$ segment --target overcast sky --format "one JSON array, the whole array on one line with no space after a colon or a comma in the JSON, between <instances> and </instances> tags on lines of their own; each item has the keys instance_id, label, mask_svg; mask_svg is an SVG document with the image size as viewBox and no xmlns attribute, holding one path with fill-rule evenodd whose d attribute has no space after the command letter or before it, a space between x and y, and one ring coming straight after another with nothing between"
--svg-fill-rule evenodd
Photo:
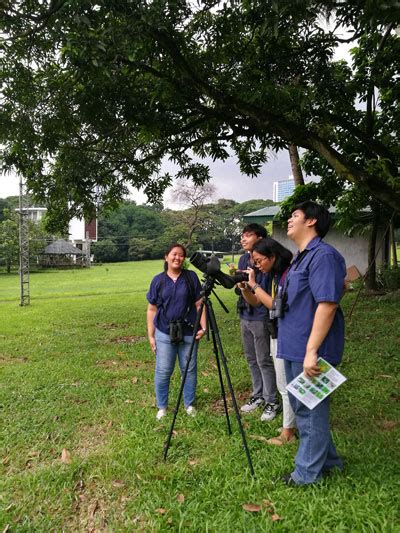
<instances>
[{"instance_id":1,"label":"overcast sky","mask_svg":"<svg viewBox=\"0 0 400 533\"><path fill-rule=\"evenodd\" d=\"M285 179L291 174L289 155L286 151L282 151L277 155L271 154L270 161L264 165L262 172L257 178L251 178L240 173L240 170L233 157L224 162L219 161L213 162L207 162L210 166L212 178L211 183L217 188L216 199L220 198L231 199L240 202L252 199L272 199L273 182L278 180ZM19 194L19 182L17 176L10 174L0 176L0 197L3 198L10 196ZM135 200L140 204L146 201L145 195L136 191L132 191L131 198ZM168 201L170 194L168 190L165 195L164 200Z\"/></svg>"}]
</instances>

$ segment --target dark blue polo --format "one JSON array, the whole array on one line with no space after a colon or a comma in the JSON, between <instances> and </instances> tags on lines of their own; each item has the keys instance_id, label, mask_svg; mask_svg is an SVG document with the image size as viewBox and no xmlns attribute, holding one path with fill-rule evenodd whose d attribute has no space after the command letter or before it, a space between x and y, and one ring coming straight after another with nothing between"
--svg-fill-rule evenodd
<instances>
[{"instance_id":1,"label":"dark blue polo","mask_svg":"<svg viewBox=\"0 0 400 533\"><path fill-rule=\"evenodd\" d=\"M241 310L239 314L240 319L251 321L262 321L269 317L269 311L262 303L258 306L253 307L248 304L247 309ZM251 260L251 254L247 252L239 258L238 267L239 270L245 270L249 268L255 268ZM257 271L255 277L257 285L258 283L267 293L269 282L269 274L264 274L260 271Z\"/></svg>"},{"instance_id":2,"label":"dark blue polo","mask_svg":"<svg viewBox=\"0 0 400 533\"><path fill-rule=\"evenodd\" d=\"M345 260L336 249L316 237L307 245L306 250L303 254L298 253L294 258L283 285L287 294L287 309L283 318L279 320L279 327L277 357L296 362L303 362L306 351L306 347L312 327L315 313L318 303L323 302L330 302L339 303L344 291L344 281L346 274ZM334 321L325 339L318 350L318 355L335 365L340 362L344 347L344 319L340 306L336 312Z\"/></svg>"},{"instance_id":3,"label":"dark blue polo","mask_svg":"<svg viewBox=\"0 0 400 533\"><path fill-rule=\"evenodd\" d=\"M191 291L188 280L185 279L185 275L191 278L194 295L194 302L200 299L201 285L195 272L187 270L185 274L181 273L179 277L175 282L167 275L164 272L155 276L152 281L148 292L146 296L149 303L157 306L157 312L154 320L154 324L157 329L164 333L169 334L169 322L175 320L183 319L186 315L186 320L190 324L194 325L196 318L196 308L193 302L188 315L186 313L190 298ZM184 335L193 335L193 329L186 323L184 325Z\"/></svg>"}]
</instances>

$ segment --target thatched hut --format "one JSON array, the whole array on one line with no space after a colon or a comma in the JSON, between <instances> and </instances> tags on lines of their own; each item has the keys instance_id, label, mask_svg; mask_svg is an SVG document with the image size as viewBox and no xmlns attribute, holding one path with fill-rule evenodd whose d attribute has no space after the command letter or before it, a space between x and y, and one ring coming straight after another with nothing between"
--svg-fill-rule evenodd
<instances>
[{"instance_id":1,"label":"thatched hut","mask_svg":"<svg viewBox=\"0 0 400 533\"><path fill-rule=\"evenodd\" d=\"M71 244L71 243L62 239L59 239L49 244L42 253L40 259L41 266L56 267L85 266L84 259L85 253Z\"/></svg>"}]
</instances>

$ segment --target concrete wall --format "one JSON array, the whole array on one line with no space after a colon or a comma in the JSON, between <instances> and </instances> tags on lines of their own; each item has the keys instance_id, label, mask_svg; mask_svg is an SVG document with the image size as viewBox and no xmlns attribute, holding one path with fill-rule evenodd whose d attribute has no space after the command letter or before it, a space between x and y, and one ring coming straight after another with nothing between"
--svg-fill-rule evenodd
<instances>
[{"instance_id":1,"label":"concrete wall","mask_svg":"<svg viewBox=\"0 0 400 533\"><path fill-rule=\"evenodd\" d=\"M345 259L347 268L354 264L362 275L366 272L368 265L368 235L358 235L350 238L344 235L335 229L331 229L323 240L332 245L342 254ZM274 221L273 228L273 237L283 245L293 252L296 252L296 246L286 237L286 227L281 227ZM384 246L382 245L377 258L377 264L382 264L384 261ZM382 239L382 232L378 234L377 245L378 247Z\"/></svg>"}]
</instances>

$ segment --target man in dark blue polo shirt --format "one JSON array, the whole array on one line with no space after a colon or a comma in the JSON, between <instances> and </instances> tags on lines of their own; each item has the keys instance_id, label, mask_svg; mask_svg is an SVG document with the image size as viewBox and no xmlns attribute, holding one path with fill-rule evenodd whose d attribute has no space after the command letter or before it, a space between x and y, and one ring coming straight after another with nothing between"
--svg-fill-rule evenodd
<instances>
[{"instance_id":1,"label":"man in dark blue polo shirt","mask_svg":"<svg viewBox=\"0 0 400 533\"><path fill-rule=\"evenodd\" d=\"M279 321L279 329L277 357L285 359L285 367L288 383L303 371L307 376L312 377L320 373L316 358L322 357L335 366L341 361L344 346L344 319L339 303L343 293L346 270L344 259L336 249L321 240L326 234L330 225L330 215L327 209L308 200L295 208L288 222L287 236L297 245L299 250L292 263L284 282L283 292L286 297L286 308L283 316ZM329 426L329 397L311 410L289 393L290 400L295 413L300 439L299 447L295 460L295 470L281 478L286 484L301 485L313 483L334 468L343 469L343 464L334 447Z\"/></svg>"}]
</instances>

